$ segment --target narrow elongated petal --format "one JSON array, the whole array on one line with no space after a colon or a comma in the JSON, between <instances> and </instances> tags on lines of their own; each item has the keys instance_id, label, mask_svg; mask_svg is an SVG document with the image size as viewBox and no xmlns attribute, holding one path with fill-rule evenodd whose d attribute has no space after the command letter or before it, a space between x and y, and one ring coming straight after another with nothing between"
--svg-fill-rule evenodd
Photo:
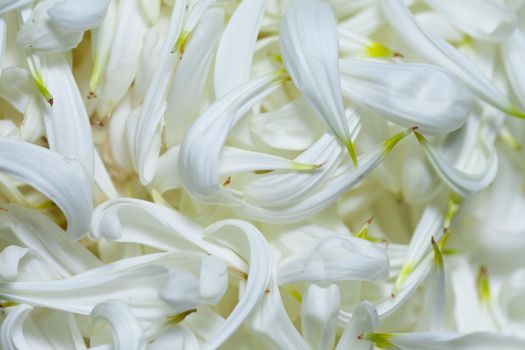
<instances>
[{"instance_id":1,"label":"narrow elongated petal","mask_svg":"<svg viewBox=\"0 0 525 350\"><path fill-rule=\"evenodd\" d=\"M427 60L449 70L460 78L469 88L473 93L488 103L501 110L509 114L521 117L521 113L516 110L505 96L501 93L484 73L467 59L453 47L442 39L427 32L419 25L402 0L380 0L381 7L389 23L416 52Z\"/></svg>"},{"instance_id":2,"label":"narrow elongated petal","mask_svg":"<svg viewBox=\"0 0 525 350\"><path fill-rule=\"evenodd\" d=\"M192 271L198 274L204 254L191 252L176 252L174 253L160 253L119 260L65 279L49 281L0 283L0 296L4 299L84 315L89 315L93 309L101 300L118 299L124 301L131 307L138 318L149 322L181 312L173 301L178 300L183 300L188 297L181 289L177 295L171 293L167 303L163 297L163 290L174 279L179 279L176 271Z\"/></svg>"},{"instance_id":3,"label":"narrow elongated petal","mask_svg":"<svg viewBox=\"0 0 525 350\"><path fill-rule=\"evenodd\" d=\"M118 8L115 19L112 17L114 13L110 13L109 21L103 25L104 31L96 33L96 46L98 54L95 58L95 64L99 64L94 69L92 78L96 78L95 74L100 74L97 69L105 69L105 80L104 85L100 92L99 103L103 104L105 109L100 110L101 117L104 117L112 111L124 97L127 91L132 83L137 71L144 34L146 26L144 19L140 12L138 1L122 1L118 3ZM106 66L102 66L105 62L107 51L111 46L111 52ZM108 38L101 37L101 35L108 35ZM111 23L113 19L116 23ZM92 81L92 85L97 81Z\"/></svg>"},{"instance_id":4,"label":"narrow elongated petal","mask_svg":"<svg viewBox=\"0 0 525 350\"><path fill-rule=\"evenodd\" d=\"M311 166L305 163L280 157L270 154L251 151L229 146L224 146L220 153L218 176L221 178L226 178L230 175L254 171L287 170L293 170L293 174L300 176L299 170L311 170L317 167L314 165ZM180 147L174 146L160 157L155 177L150 186L163 192L183 186L179 171L179 161ZM323 162L318 162L318 164L323 164ZM268 194L267 190L264 194Z\"/></svg>"},{"instance_id":5,"label":"narrow elongated petal","mask_svg":"<svg viewBox=\"0 0 525 350\"><path fill-rule=\"evenodd\" d=\"M438 241L442 230L442 225L444 217L444 211L438 206L432 205L425 208L413 233L402 269L396 280L393 291L393 294L397 294L397 292L404 284L407 278L428 254L430 252L431 248L428 243L431 239L431 237L438 237Z\"/></svg>"},{"instance_id":6,"label":"narrow elongated petal","mask_svg":"<svg viewBox=\"0 0 525 350\"><path fill-rule=\"evenodd\" d=\"M221 9L210 9L203 17L188 40L185 50L176 73L169 93L167 99L166 116L165 121L165 137L168 147L181 143L184 135L202 108L202 102L208 74L218 38L222 28L224 13Z\"/></svg>"},{"instance_id":7,"label":"narrow elongated petal","mask_svg":"<svg viewBox=\"0 0 525 350\"><path fill-rule=\"evenodd\" d=\"M419 322L418 327L419 329L429 331L443 331L445 328L446 304L445 285L446 278L445 273L445 267L443 257L441 250L435 240L432 238L432 245L434 253L433 265L428 277L426 290L424 300L424 308L422 312L422 321Z\"/></svg>"},{"instance_id":8,"label":"narrow elongated petal","mask_svg":"<svg viewBox=\"0 0 525 350\"><path fill-rule=\"evenodd\" d=\"M31 349L54 350L85 350L86 348L76 321L71 314L66 314L58 311L37 309L25 304L21 304L11 309L1 325L0 332L0 345L2 349L9 350Z\"/></svg>"},{"instance_id":9,"label":"narrow elongated petal","mask_svg":"<svg viewBox=\"0 0 525 350\"><path fill-rule=\"evenodd\" d=\"M8 211L0 213L0 218L4 224L3 229L3 236L6 241L16 242L22 247L26 248L33 254L45 262L46 268L53 271L57 276L66 277L77 274L101 265L100 261L90 252L78 242L70 240L65 236L64 231L48 218L41 213L34 210L14 205L4 206Z\"/></svg>"},{"instance_id":10,"label":"narrow elongated petal","mask_svg":"<svg viewBox=\"0 0 525 350\"><path fill-rule=\"evenodd\" d=\"M502 55L501 55L507 75L507 77L513 89L516 96L525 96L525 83L524 79L525 75L525 66L520 58L521 58L525 50L525 33L520 29L516 29L502 44Z\"/></svg>"},{"instance_id":11,"label":"narrow elongated petal","mask_svg":"<svg viewBox=\"0 0 525 350\"><path fill-rule=\"evenodd\" d=\"M42 72L44 80L48 89L54 97L53 106L45 106L45 120L46 132L49 143L51 149L69 158L79 161L86 169L88 173L92 176L94 171L94 157L93 143L89 118L79 91L69 65L62 53L52 53L46 55Z\"/></svg>"},{"instance_id":12,"label":"narrow elongated petal","mask_svg":"<svg viewBox=\"0 0 525 350\"><path fill-rule=\"evenodd\" d=\"M500 334L492 333L473 333L465 335L453 333L439 333L434 333L379 334L375 333L366 336L369 340L375 341L376 345L383 349L422 350L443 350L447 349L466 350L491 350L496 348L502 350L517 350L525 347L525 339L509 337Z\"/></svg>"},{"instance_id":13,"label":"narrow elongated petal","mask_svg":"<svg viewBox=\"0 0 525 350\"><path fill-rule=\"evenodd\" d=\"M91 181L84 167L76 161L63 156L44 148L27 143L5 139L0 139L0 170L12 176L33 186L57 204L62 210L68 221L67 231L70 237L78 239L88 232L92 208L92 194ZM39 169L38 173L34 169Z\"/></svg>"},{"instance_id":14,"label":"narrow elongated petal","mask_svg":"<svg viewBox=\"0 0 525 350\"><path fill-rule=\"evenodd\" d=\"M456 193L461 196L466 196L470 194L478 192L486 188L494 179L496 175L498 167L498 160L496 151L491 143L487 140L483 139L479 140L481 144L482 152L486 154L487 160L484 168L472 173L456 168L451 164L436 150L430 144L421 134L416 134L427 155L430 162L436 171L449 187Z\"/></svg>"},{"instance_id":15,"label":"narrow elongated petal","mask_svg":"<svg viewBox=\"0 0 525 350\"><path fill-rule=\"evenodd\" d=\"M204 235L203 228L176 211L157 204L142 200L126 198L106 201L97 207L93 213L92 226L92 235L97 238L102 237L112 241L140 243L155 248L168 251L186 249L194 250L197 246L203 251L218 257L240 271L246 273L248 269L245 262L230 250L207 241ZM149 220L142 219L149 216Z\"/></svg>"},{"instance_id":16,"label":"narrow elongated petal","mask_svg":"<svg viewBox=\"0 0 525 350\"><path fill-rule=\"evenodd\" d=\"M237 86L245 82L249 79L252 58L258 33L265 7L265 0L248 0L241 2L229 21L222 35L217 52L214 69L214 91L217 98L221 97Z\"/></svg>"},{"instance_id":17,"label":"narrow elongated petal","mask_svg":"<svg viewBox=\"0 0 525 350\"><path fill-rule=\"evenodd\" d=\"M106 323L110 326L113 334L113 349L118 350L146 350L146 338L143 330L139 322L128 305L118 300L109 300L101 303L94 307L90 314L92 333L96 333L99 326ZM91 345L94 345L92 340Z\"/></svg>"},{"instance_id":18,"label":"narrow elongated petal","mask_svg":"<svg viewBox=\"0 0 525 350\"><path fill-rule=\"evenodd\" d=\"M518 19L512 8L493 0L483 0L479 1L473 0L460 1L448 0L424 0L428 5L441 13L456 26L473 37L497 42L509 36L516 28Z\"/></svg>"},{"instance_id":19,"label":"narrow elongated petal","mask_svg":"<svg viewBox=\"0 0 525 350\"><path fill-rule=\"evenodd\" d=\"M264 294L262 299L245 322L245 327L253 334L267 344L271 344L271 348L283 350L289 349L306 350L310 348L293 324L288 316L284 307L282 298L280 293L276 269L273 269L272 280L269 287L269 292Z\"/></svg>"},{"instance_id":20,"label":"narrow elongated petal","mask_svg":"<svg viewBox=\"0 0 525 350\"><path fill-rule=\"evenodd\" d=\"M102 23L91 31L91 49L93 61L93 66L90 79L90 90L94 95L97 90L100 82L104 77L104 71L110 55L110 51L115 30L116 17L117 13L118 2L114 1L110 1L106 14Z\"/></svg>"},{"instance_id":21,"label":"narrow elongated petal","mask_svg":"<svg viewBox=\"0 0 525 350\"><path fill-rule=\"evenodd\" d=\"M48 9L48 13L52 20L58 24L63 28L73 31L85 31L99 26L103 20L110 3L110 0L86 0L82 1L70 0L63 0L56 3L50 8Z\"/></svg>"},{"instance_id":22,"label":"narrow elongated petal","mask_svg":"<svg viewBox=\"0 0 525 350\"><path fill-rule=\"evenodd\" d=\"M244 190L246 196L251 204L267 207L279 207L296 203L306 198L308 194L313 193L323 181L333 175L341 160L342 149L333 135L325 134L315 142L315 143L299 156L294 161L309 164L322 164L322 167L314 172L305 172L301 173L291 172L277 172L263 175L252 181L246 185ZM349 125L352 135L352 139L356 137L360 129L359 119L353 117L353 122Z\"/></svg>"},{"instance_id":23,"label":"narrow elongated petal","mask_svg":"<svg viewBox=\"0 0 525 350\"><path fill-rule=\"evenodd\" d=\"M134 137L134 149L131 154L134 158L134 163L142 183L147 185L153 178L161 145L162 117L165 110L165 99L169 83L180 58L178 54L173 54L172 50L181 34L186 4L186 0L178 1L174 6L168 30L159 61L143 103Z\"/></svg>"},{"instance_id":24,"label":"narrow elongated petal","mask_svg":"<svg viewBox=\"0 0 525 350\"><path fill-rule=\"evenodd\" d=\"M248 316L262 298L270 281L273 263L269 246L264 237L257 228L247 222L238 220L223 220L207 227L206 232L210 234L210 238L216 235L219 240L228 244L239 243L239 236L243 236L246 241L242 246L238 246L240 255L249 261L249 267L246 285L238 303L223 324L203 346L204 350L215 349L227 339L241 324Z\"/></svg>"},{"instance_id":25,"label":"narrow elongated petal","mask_svg":"<svg viewBox=\"0 0 525 350\"><path fill-rule=\"evenodd\" d=\"M379 317L373 305L365 301L357 306L352 315L352 317L346 325L343 333L335 350L343 350L347 349L360 350L373 350L373 343L363 338L361 335L374 332L379 324Z\"/></svg>"},{"instance_id":26,"label":"narrow elongated petal","mask_svg":"<svg viewBox=\"0 0 525 350\"><path fill-rule=\"evenodd\" d=\"M267 207L260 206L247 202L239 208L244 214L254 219L265 222L278 223L285 223L296 222L317 213L326 208L343 194L361 181L364 176L377 167L399 141L411 132L411 130L398 134L359 157L360 164L357 170L348 164L341 165L333 175L323 183L323 187L301 200L283 206Z\"/></svg>"},{"instance_id":27,"label":"narrow elongated petal","mask_svg":"<svg viewBox=\"0 0 525 350\"><path fill-rule=\"evenodd\" d=\"M302 299L301 320L301 330L306 340L313 349L332 349L335 341L335 334L337 322L337 317L340 305L340 292L338 286L334 284L324 288L311 283Z\"/></svg>"},{"instance_id":28,"label":"narrow elongated petal","mask_svg":"<svg viewBox=\"0 0 525 350\"><path fill-rule=\"evenodd\" d=\"M14 10L22 7L34 1L32 0L5 0L0 3L0 13L2 13Z\"/></svg>"},{"instance_id":29,"label":"narrow elongated petal","mask_svg":"<svg viewBox=\"0 0 525 350\"><path fill-rule=\"evenodd\" d=\"M360 280L373 281L384 279L388 276L389 264L386 254L372 243L361 239L350 237L330 237L332 238L321 239L317 245L309 251L289 256L281 261L279 267L279 284L293 283L300 281L332 283L336 281L349 280Z\"/></svg>"},{"instance_id":30,"label":"narrow elongated petal","mask_svg":"<svg viewBox=\"0 0 525 350\"><path fill-rule=\"evenodd\" d=\"M306 1L294 1L287 8L280 37L280 45L284 64L297 88L309 103L321 120L328 126L331 131L348 150L356 166L356 158L343 105L340 82L338 59L339 51L336 20L333 12L329 4L316 0L308 0Z\"/></svg>"},{"instance_id":31,"label":"narrow elongated petal","mask_svg":"<svg viewBox=\"0 0 525 350\"><path fill-rule=\"evenodd\" d=\"M219 155L230 128L255 104L278 87L283 81L283 75L278 73L271 73L241 85L211 105L190 128L181 146L179 157L179 172L185 188L195 197L208 203L225 204L238 204L240 199L229 189L219 186L218 181Z\"/></svg>"},{"instance_id":32,"label":"narrow elongated petal","mask_svg":"<svg viewBox=\"0 0 525 350\"><path fill-rule=\"evenodd\" d=\"M415 126L424 134L446 133L457 129L464 124L473 106L474 101L470 93L464 86L462 82L446 70L433 66L421 64L396 64L379 61L367 60L344 59L339 62L342 76L342 90L350 99L377 112L386 119L401 126L409 128Z\"/></svg>"}]
</instances>

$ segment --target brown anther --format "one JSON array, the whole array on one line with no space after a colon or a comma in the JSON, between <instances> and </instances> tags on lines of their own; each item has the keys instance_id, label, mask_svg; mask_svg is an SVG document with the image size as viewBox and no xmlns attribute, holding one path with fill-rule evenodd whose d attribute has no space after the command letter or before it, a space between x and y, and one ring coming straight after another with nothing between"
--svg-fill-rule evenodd
<instances>
[{"instance_id":1,"label":"brown anther","mask_svg":"<svg viewBox=\"0 0 525 350\"><path fill-rule=\"evenodd\" d=\"M357 336L357 339L362 340L364 338L364 334L361 334Z\"/></svg>"},{"instance_id":2,"label":"brown anther","mask_svg":"<svg viewBox=\"0 0 525 350\"><path fill-rule=\"evenodd\" d=\"M47 101L51 107L52 107L54 103L54 99L52 98Z\"/></svg>"},{"instance_id":3,"label":"brown anther","mask_svg":"<svg viewBox=\"0 0 525 350\"><path fill-rule=\"evenodd\" d=\"M413 132L417 131L418 130L418 126L414 126L410 128Z\"/></svg>"},{"instance_id":4,"label":"brown anther","mask_svg":"<svg viewBox=\"0 0 525 350\"><path fill-rule=\"evenodd\" d=\"M89 99L93 98L97 98L97 96L93 91L89 91L87 97Z\"/></svg>"},{"instance_id":5,"label":"brown anther","mask_svg":"<svg viewBox=\"0 0 525 350\"><path fill-rule=\"evenodd\" d=\"M223 182L223 186L227 187L228 186L231 184L231 178L230 176Z\"/></svg>"},{"instance_id":6,"label":"brown anther","mask_svg":"<svg viewBox=\"0 0 525 350\"><path fill-rule=\"evenodd\" d=\"M374 219L374 218L372 215L367 221L367 222L369 225L372 224L372 223Z\"/></svg>"},{"instance_id":7,"label":"brown anther","mask_svg":"<svg viewBox=\"0 0 525 350\"><path fill-rule=\"evenodd\" d=\"M393 57L398 58L404 58L404 55L398 52L394 52Z\"/></svg>"},{"instance_id":8,"label":"brown anther","mask_svg":"<svg viewBox=\"0 0 525 350\"><path fill-rule=\"evenodd\" d=\"M270 289L266 288L264 292L267 294L269 294L271 292Z\"/></svg>"},{"instance_id":9,"label":"brown anther","mask_svg":"<svg viewBox=\"0 0 525 350\"><path fill-rule=\"evenodd\" d=\"M8 212L8 209L0 207L0 211Z\"/></svg>"},{"instance_id":10,"label":"brown anther","mask_svg":"<svg viewBox=\"0 0 525 350\"><path fill-rule=\"evenodd\" d=\"M434 236L431 236L431 241L432 245L436 244L436 240L435 240Z\"/></svg>"}]
</instances>

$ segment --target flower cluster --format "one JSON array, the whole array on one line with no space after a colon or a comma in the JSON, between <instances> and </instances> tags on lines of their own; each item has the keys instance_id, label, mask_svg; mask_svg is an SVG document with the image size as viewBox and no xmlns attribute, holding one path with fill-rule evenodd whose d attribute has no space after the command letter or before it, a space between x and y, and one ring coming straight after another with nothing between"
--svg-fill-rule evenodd
<instances>
[{"instance_id":1,"label":"flower cluster","mask_svg":"<svg viewBox=\"0 0 525 350\"><path fill-rule=\"evenodd\" d=\"M521 147L525 142L525 63L525 0L0 0L0 308L0 349L106 350L221 349L345 350L525 350L525 164Z\"/></svg>"}]
</instances>

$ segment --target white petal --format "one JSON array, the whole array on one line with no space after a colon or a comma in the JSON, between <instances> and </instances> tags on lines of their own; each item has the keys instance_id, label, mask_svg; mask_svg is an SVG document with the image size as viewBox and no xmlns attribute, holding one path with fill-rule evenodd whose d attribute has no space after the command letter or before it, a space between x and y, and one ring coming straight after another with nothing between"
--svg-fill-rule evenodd
<instances>
[{"instance_id":1,"label":"white petal","mask_svg":"<svg viewBox=\"0 0 525 350\"><path fill-rule=\"evenodd\" d=\"M27 143L4 139L0 139L0 170L12 176L33 186L57 204L62 210L68 221L67 231L70 237L78 239L88 232L92 208L92 194L91 181L83 166L77 162L41 147ZM40 169L36 173L35 169Z\"/></svg>"},{"instance_id":2,"label":"white petal","mask_svg":"<svg viewBox=\"0 0 525 350\"><path fill-rule=\"evenodd\" d=\"M179 55L171 52L180 36L183 23L183 18L185 13L186 1L176 1L171 17L169 27L158 63L152 80L147 93L138 119L138 123L133 140L134 149L131 154L134 158L134 163L140 178L141 183L147 184L152 180L160 150L161 142L161 134L163 123L162 118L165 108L166 103L165 99L167 92L168 86L179 60Z\"/></svg>"},{"instance_id":3,"label":"white petal","mask_svg":"<svg viewBox=\"0 0 525 350\"><path fill-rule=\"evenodd\" d=\"M524 79L525 75L525 66L521 59L525 50L525 36L522 30L516 29L502 44L502 53L501 55L507 75L507 77L513 89L516 96L524 96L525 92L525 83ZM521 102L522 106L523 102Z\"/></svg>"},{"instance_id":4,"label":"white petal","mask_svg":"<svg viewBox=\"0 0 525 350\"><path fill-rule=\"evenodd\" d=\"M174 250L189 249L194 250L198 247L204 251L218 257L240 271L247 272L246 263L230 250L207 241L204 236L203 228L176 211L147 201L127 198L106 201L98 206L93 213L92 230L94 237L103 237L111 241L140 243L148 246L167 251ZM150 220L142 220L146 216Z\"/></svg>"},{"instance_id":5,"label":"white petal","mask_svg":"<svg viewBox=\"0 0 525 350\"><path fill-rule=\"evenodd\" d=\"M148 350L163 350L167 349L178 350L199 350L199 344L197 339L191 330L184 324L180 324L175 327L170 327L163 333L155 339L152 343L148 344Z\"/></svg>"},{"instance_id":6,"label":"white petal","mask_svg":"<svg viewBox=\"0 0 525 350\"><path fill-rule=\"evenodd\" d=\"M10 281L16 279L18 272L20 260L30 251L28 249L13 245L10 245L4 249L0 253L0 280L6 281Z\"/></svg>"},{"instance_id":7,"label":"white petal","mask_svg":"<svg viewBox=\"0 0 525 350\"><path fill-rule=\"evenodd\" d=\"M24 6L34 1L32 0L4 0L0 5L0 13L2 13L14 10Z\"/></svg>"},{"instance_id":8,"label":"white petal","mask_svg":"<svg viewBox=\"0 0 525 350\"><path fill-rule=\"evenodd\" d=\"M503 111L510 114L519 114L505 96L496 87L492 81L478 68L474 65L453 47L442 39L426 32L415 20L414 16L410 12L404 4L402 0L380 0L382 10L390 24L398 33L410 46L414 50L420 55L428 61L448 69L462 80L469 88L473 93L486 102Z\"/></svg>"},{"instance_id":9,"label":"white petal","mask_svg":"<svg viewBox=\"0 0 525 350\"><path fill-rule=\"evenodd\" d=\"M480 169L479 162L475 167L475 172L466 171L456 168L445 159L439 152L425 139L419 134L418 138L432 166L451 190L461 196L466 196L480 191L486 188L494 179L497 173L498 165L498 156L493 144L482 136L475 148L482 153L485 158L484 167Z\"/></svg>"},{"instance_id":10,"label":"white petal","mask_svg":"<svg viewBox=\"0 0 525 350\"><path fill-rule=\"evenodd\" d=\"M110 0L85 0L81 1L73 0L63 0L56 3L50 8L48 9L48 13L52 20L65 29L73 31L85 31L99 26L102 22L109 6Z\"/></svg>"},{"instance_id":11,"label":"white petal","mask_svg":"<svg viewBox=\"0 0 525 350\"><path fill-rule=\"evenodd\" d=\"M185 188L193 196L207 203L224 204L237 204L239 200L232 191L219 185L218 180L219 156L229 130L252 106L274 90L282 83L283 75L278 73L271 73L259 78L254 79L239 86L211 105L190 128L181 146L179 157L179 172Z\"/></svg>"},{"instance_id":12,"label":"white petal","mask_svg":"<svg viewBox=\"0 0 525 350\"><path fill-rule=\"evenodd\" d=\"M443 331L445 328L445 319L447 307L446 301L445 288L446 279L444 262L442 253L437 243L432 239L432 245L434 249L434 256L433 265L428 277L424 300L424 306L421 312L421 319L418 323L418 329L429 331Z\"/></svg>"},{"instance_id":13,"label":"white petal","mask_svg":"<svg viewBox=\"0 0 525 350\"><path fill-rule=\"evenodd\" d=\"M223 23L224 12L219 9L210 9L205 13L189 39L172 84L167 98L165 134L166 143L168 147L181 143L184 135L201 110L208 75L216 45Z\"/></svg>"},{"instance_id":14,"label":"white petal","mask_svg":"<svg viewBox=\"0 0 525 350\"><path fill-rule=\"evenodd\" d=\"M34 8L30 16L24 22L18 34L16 41L18 46L22 48L29 48L37 50L63 52L76 47L82 39L83 35L83 31L70 31L63 28L52 20L47 12L58 0L39 1Z\"/></svg>"},{"instance_id":15,"label":"white petal","mask_svg":"<svg viewBox=\"0 0 525 350\"><path fill-rule=\"evenodd\" d=\"M41 213L33 210L13 205L6 206L7 212L0 214L4 223L3 234L8 241L13 241L22 247L26 248L45 263L47 268L54 271L58 276L65 277L77 274L100 265L100 261L95 256L79 243L71 240L64 235L64 231L48 218Z\"/></svg>"},{"instance_id":16,"label":"white petal","mask_svg":"<svg viewBox=\"0 0 525 350\"><path fill-rule=\"evenodd\" d=\"M99 115L102 112L109 113L115 108L124 97L133 81L138 68L141 49L146 26L145 22L140 12L138 0L132 1L120 1L116 16L116 23L111 23L112 17L108 18L110 23L107 23L107 30L97 33L97 50L95 56L95 63L104 64L107 53L104 51L110 49L111 53L106 66L100 66L100 70L105 69L105 78L104 85L99 93L98 102L106 106L107 110L99 111ZM105 41L104 36L108 35L107 41L112 37L111 42ZM100 116L105 118L105 113ZM104 23L104 26L100 28L106 28Z\"/></svg>"},{"instance_id":17,"label":"white petal","mask_svg":"<svg viewBox=\"0 0 525 350\"><path fill-rule=\"evenodd\" d=\"M307 103L303 98L299 98L277 109L262 113L256 114L250 119L251 127L251 132L265 144L274 148L285 150L300 151L304 150L313 144L322 134L324 128Z\"/></svg>"},{"instance_id":18,"label":"white petal","mask_svg":"<svg viewBox=\"0 0 525 350\"><path fill-rule=\"evenodd\" d=\"M146 338L143 330L139 322L128 305L118 300L108 300L96 305L90 313L92 333L96 335L98 326L102 323L107 323L111 328L113 335L113 349L118 350L146 350ZM93 338L90 345L93 346Z\"/></svg>"},{"instance_id":19,"label":"white petal","mask_svg":"<svg viewBox=\"0 0 525 350\"><path fill-rule=\"evenodd\" d=\"M0 78L0 96L8 102L20 112L24 112L29 101L30 96L34 91L34 83L31 79L31 76L27 70L21 68L9 67L10 68L3 69Z\"/></svg>"},{"instance_id":20,"label":"white petal","mask_svg":"<svg viewBox=\"0 0 525 350\"><path fill-rule=\"evenodd\" d=\"M3 349L8 350L29 349L30 346L24 336L23 325L27 317L33 308L28 305L22 304L13 309L3 321L0 330L0 344Z\"/></svg>"},{"instance_id":21,"label":"white petal","mask_svg":"<svg viewBox=\"0 0 525 350\"><path fill-rule=\"evenodd\" d=\"M103 73L106 67L109 58L115 30L115 26L118 3L117 1L110 1L105 18L99 26L91 31L91 42L92 48L93 66L90 79L90 90L94 93L97 91L100 81L104 78Z\"/></svg>"},{"instance_id":22,"label":"white petal","mask_svg":"<svg viewBox=\"0 0 525 350\"><path fill-rule=\"evenodd\" d=\"M92 269L78 275L60 280L48 281L0 283L0 293L4 299L84 315L89 315L93 309L101 300L116 299L124 301L131 307L138 318L145 321L154 321L174 314L174 307L162 300L159 292L165 287L169 277L169 269L193 269L199 266L203 255L196 253L179 252L170 254L152 254L121 260Z\"/></svg>"},{"instance_id":23,"label":"white petal","mask_svg":"<svg viewBox=\"0 0 525 350\"><path fill-rule=\"evenodd\" d=\"M517 350L525 347L525 340L520 338L507 337L503 335L495 333L473 333L464 335L455 333L439 333L412 333L386 334L386 343L404 350L445 350L449 349L462 350L492 350L497 348L499 350Z\"/></svg>"},{"instance_id":24,"label":"white petal","mask_svg":"<svg viewBox=\"0 0 525 350\"><path fill-rule=\"evenodd\" d=\"M280 37L281 52L285 66L297 88L315 111L317 115L330 129L343 145L347 147L352 157L355 158L347 120L344 110L341 91L338 61L339 52L336 20L330 5L316 0L308 0L306 1L295 1L290 4L286 11Z\"/></svg>"},{"instance_id":25,"label":"white petal","mask_svg":"<svg viewBox=\"0 0 525 350\"><path fill-rule=\"evenodd\" d=\"M215 349L223 343L241 324L245 320L262 298L270 281L273 263L270 249L266 240L259 230L247 222L238 220L223 220L209 226L206 229L207 234L225 244L236 246L238 253L249 261L249 267L246 285L239 301L224 323L215 333L212 337L208 339L202 348L203 350ZM244 236L245 242L239 244L239 237Z\"/></svg>"},{"instance_id":26,"label":"white petal","mask_svg":"<svg viewBox=\"0 0 525 350\"><path fill-rule=\"evenodd\" d=\"M473 106L474 101L470 93L458 79L447 71L438 67L421 64L396 64L373 60L365 60L345 59L340 61L343 91L351 100L363 105L377 112L387 120L407 128L417 126L420 131L425 134L447 133L458 128L464 124Z\"/></svg>"},{"instance_id":27,"label":"white petal","mask_svg":"<svg viewBox=\"0 0 525 350\"><path fill-rule=\"evenodd\" d=\"M358 183L371 171L376 168L395 145L403 138L411 132L409 131L398 134L359 157L359 165L357 170L347 163L341 166L327 179L323 182L323 186L301 200L297 202L293 202L283 206L267 207L258 206L248 202L237 209L249 217L260 221L274 223L285 223L296 222L317 213L326 208L343 194Z\"/></svg>"},{"instance_id":28,"label":"white petal","mask_svg":"<svg viewBox=\"0 0 525 350\"><path fill-rule=\"evenodd\" d=\"M338 286L333 284L325 288L312 284L308 287L302 299L301 312L301 329L305 339L313 349L332 349L335 341L337 320L340 304L340 292Z\"/></svg>"},{"instance_id":29,"label":"white petal","mask_svg":"<svg viewBox=\"0 0 525 350\"><path fill-rule=\"evenodd\" d=\"M221 37L216 57L214 71L214 91L217 98L221 97L237 86L245 82L249 79L251 64L256 41L265 8L265 0L248 0L241 2L229 21Z\"/></svg>"},{"instance_id":30,"label":"white petal","mask_svg":"<svg viewBox=\"0 0 525 350\"><path fill-rule=\"evenodd\" d=\"M300 281L333 283L339 281L357 280L374 281L388 278L389 264L387 255L372 243L364 240L348 236L346 237L332 237L319 240L315 247L309 251L289 256L283 259L279 265L279 284L286 284Z\"/></svg>"},{"instance_id":31,"label":"white petal","mask_svg":"<svg viewBox=\"0 0 525 350\"><path fill-rule=\"evenodd\" d=\"M46 55L42 69L42 73L47 87L53 96L53 102L52 106L46 105L44 114L45 118L46 133L49 141L50 149L67 157L79 161L86 169L92 177L94 169L94 149L89 118L79 91L72 73L71 69L62 53L41 54Z\"/></svg>"},{"instance_id":32,"label":"white petal","mask_svg":"<svg viewBox=\"0 0 525 350\"><path fill-rule=\"evenodd\" d=\"M424 0L429 6L443 14L446 18L463 31L476 38L493 41L497 42L507 37L515 30L517 23L517 16L510 6L505 5L493 0L466 0L462 1L446 0Z\"/></svg>"},{"instance_id":33,"label":"white petal","mask_svg":"<svg viewBox=\"0 0 525 350\"><path fill-rule=\"evenodd\" d=\"M98 187L104 194L108 199L113 199L118 197L117 189L111 180L111 177L99 154L97 149L95 149L95 158L94 171L93 178Z\"/></svg>"},{"instance_id":34,"label":"white petal","mask_svg":"<svg viewBox=\"0 0 525 350\"><path fill-rule=\"evenodd\" d=\"M269 292L264 294L262 299L245 322L245 327L253 334L274 349L286 350L289 349L305 350L311 349L299 333L290 319L283 304L277 279L277 272L273 271L272 281L269 287Z\"/></svg>"},{"instance_id":35,"label":"white petal","mask_svg":"<svg viewBox=\"0 0 525 350\"><path fill-rule=\"evenodd\" d=\"M373 343L365 339L362 339L362 335L366 333L371 333L375 331L379 323L379 317L373 305L365 301L357 306L352 315L352 317L345 327L344 332L337 345L336 350L343 350L347 349L360 350L373 350Z\"/></svg>"},{"instance_id":36,"label":"white petal","mask_svg":"<svg viewBox=\"0 0 525 350\"><path fill-rule=\"evenodd\" d=\"M141 4L143 11L148 19L148 23L151 25L155 24L155 23L159 17L160 13L161 5L161 0L141 0L140 4Z\"/></svg>"},{"instance_id":37,"label":"white petal","mask_svg":"<svg viewBox=\"0 0 525 350\"><path fill-rule=\"evenodd\" d=\"M11 309L2 324L0 331L0 348L7 350L36 349L49 350L85 350L86 348L76 322L72 315L50 310L34 309L28 305L23 304Z\"/></svg>"}]
</instances>

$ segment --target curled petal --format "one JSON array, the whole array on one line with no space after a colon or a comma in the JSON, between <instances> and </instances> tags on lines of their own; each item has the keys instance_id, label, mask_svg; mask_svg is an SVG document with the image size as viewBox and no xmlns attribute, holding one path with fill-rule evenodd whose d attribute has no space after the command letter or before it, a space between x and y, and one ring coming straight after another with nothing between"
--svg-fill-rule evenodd
<instances>
[{"instance_id":1,"label":"curled petal","mask_svg":"<svg viewBox=\"0 0 525 350\"><path fill-rule=\"evenodd\" d=\"M70 159L44 148L27 143L1 138L0 143L0 170L5 173L29 184L41 192L57 204L62 210L68 221L67 233L73 238L78 239L88 232L92 208L92 187L90 178L83 166L75 160ZM38 173L34 169L39 169Z\"/></svg>"},{"instance_id":2,"label":"curled petal","mask_svg":"<svg viewBox=\"0 0 525 350\"><path fill-rule=\"evenodd\" d=\"M230 245L234 244L238 249L236 249L240 255L249 261L249 267L246 285L237 305L230 314L225 321L206 342L203 346L204 350L215 349L227 339L241 324L249 315L262 298L270 281L273 262L270 249L266 240L259 230L247 222L238 220L224 220L208 226L205 231L209 234L211 239L215 239L224 244ZM245 242L239 245L239 237L244 236Z\"/></svg>"},{"instance_id":3,"label":"curled petal","mask_svg":"<svg viewBox=\"0 0 525 350\"><path fill-rule=\"evenodd\" d=\"M92 333L96 336L97 328L102 323L107 323L111 328L113 335L113 348L116 350L146 350L146 338L143 330L139 322L128 305L118 300L108 300L96 305L90 313ZM93 338L92 343L93 346Z\"/></svg>"}]
</instances>

